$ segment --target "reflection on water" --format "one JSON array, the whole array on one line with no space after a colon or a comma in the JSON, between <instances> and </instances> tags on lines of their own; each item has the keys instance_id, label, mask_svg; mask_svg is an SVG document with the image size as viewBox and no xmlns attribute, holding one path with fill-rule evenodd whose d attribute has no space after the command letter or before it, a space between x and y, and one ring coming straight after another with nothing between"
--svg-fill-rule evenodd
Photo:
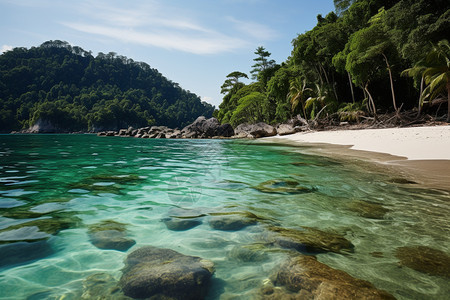
<instances>
[{"instance_id":1,"label":"reflection on water","mask_svg":"<svg viewBox=\"0 0 450 300\"><path fill-rule=\"evenodd\" d=\"M438 275L404 260L404 255L430 255L445 262L450 244L448 215L450 195L447 191L433 190L352 164L323 157L303 154L300 148L238 141L202 140L147 140L128 138L102 138L86 135L43 135L7 136L0 136L0 275L2 286L1 299L54 299L62 295L69 299L80 299L84 286L92 286L96 280L111 288L107 283L119 280L126 256L145 245L171 249L188 256L198 256L215 264L215 272L207 297L211 299L250 298L256 295L277 267L293 253L298 252L316 256L320 262L365 280L401 299L444 299L449 294L448 265L441 265Z\"/></svg>"}]
</instances>

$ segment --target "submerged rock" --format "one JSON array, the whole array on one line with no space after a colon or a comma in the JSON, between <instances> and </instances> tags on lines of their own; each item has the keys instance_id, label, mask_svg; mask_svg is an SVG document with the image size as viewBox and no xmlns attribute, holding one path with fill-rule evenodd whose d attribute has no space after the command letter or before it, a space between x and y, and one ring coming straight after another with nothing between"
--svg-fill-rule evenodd
<instances>
[{"instance_id":1,"label":"submerged rock","mask_svg":"<svg viewBox=\"0 0 450 300\"><path fill-rule=\"evenodd\" d=\"M260 262L265 261L268 259L268 255L264 252L260 250L255 250L250 247L246 246L234 246L229 252L228 250L227 256L229 259L234 260L240 262Z\"/></svg>"},{"instance_id":2,"label":"submerged rock","mask_svg":"<svg viewBox=\"0 0 450 300\"><path fill-rule=\"evenodd\" d=\"M366 218L377 219L383 219L386 213L390 211L390 210L384 207L380 204L371 202L356 200L357 201L352 201L348 206L349 210L355 212L359 215Z\"/></svg>"},{"instance_id":3,"label":"submerged rock","mask_svg":"<svg viewBox=\"0 0 450 300\"><path fill-rule=\"evenodd\" d=\"M296 250L300 252L313 253L329 252L340 253L343 251L348 252L353 252L354 248L353 244L341 235L312 228L304 227L303 230L291 229L287 229L279 227L268 227L271 232L276 233L272 237L273 243L283 248L292 249Z\"/></svg>"},{"instance_id":4,"label":"submerged rock","mask_svg":"<svg viewBox=\"0 0 450 300\"><path fill-rule=\"evenodd\" d=\"M166 218L163 218L161 221L166 225L169 230L178 231L182 231L191 229L197 226L202 224L202 221L197 219L186 219L174 217L170 217Z\"/></svg>"},{"instance_id":5,"label":"submerged rock","mask_svg":"<svg viewBox=\"0 0 450 300\"><path fill-rule=\"evenodd\" d=\"M208 214L212 217L209 220L209 224L213 229L227 231L233 231L240 230L248 226L252 225L256 225L259 219L260 218L250 212L246 211L224 211L222 212L212 212Z\"/></svg>"},{"instance_id":6,"label":"submerged rock","mask_svg":"<svg viewBox=\"0 0 450 300\"><path fill-rule=\"evenodd\" d=\"M299 182L291 179L276 179L272 180L269 180L261 183L255 187L258 191L266 193L287 194L296 194L309 193L313 192L317 190L316 188L310 188L299 185Z\"/></svg>"},{"instance_id":7,"label":"submerged rock","mask_svg":"<svg viewBox=\"0 0 450 300\"><path fill-rule=\"evenodd\" d=\"M10 266L32 262L32 261L44 258L54 253L54 252L47 239L30 242L25 242L25 241L9 243L8 244L0 245L0 267Z\"/></svg>"},{"instance_id":8,"label":"submerged rock","mask_svg":"<svg viewBox=\"0 0 450 300\"><path fill-rule=\"evenodd\" d=\"M83 282L83 292L80 299L97 299L126 300L130 300L134 298L132 298L125 296L118 285L118 281L110 275L106 273L96 273L86 278Z\"/></svg>"},{"instance_id":9,"label":"submerged rock","mask_svg":"<svg viewBox=\"0 0 450 300\"><path fill-rule=\"evenodd\" d=\"M214 264L210 261L197 257L184 255L175 251L168 249L157 248L152 246L147 246L136 250L129 254L126 258L122 276L119 283L125 295L135 298L170 299L203 299L207 292L210 280L214 272Z\"/></svg>"},{"instance_id":10,"label":"submerged rock","mask_svg":"<svg viewBox=\"0 0 450 300\"><path fill-rule=\"evenodd\" d=\"M168 217L162 219L161 221L165 223L165 224L169 230L180 231L188 230L202 224L202 217L207 216L201 210L197 209L171 208L168 213Z\"/></svg>"},{"instance_id":11,"label":"submerged rock","mask_svg":"<svg viewBox=\"0 0 450 300\"><path fill-rule=\"evenodd\" d=\"M420 272L430 275L442 276L445 277L450 278L450 256L442 251L424 246L417 246L415 247L401 247L396 249L395 255L400 261L400 265L405 266Z\"/></svg>"},{"instance_id":12,"label":"submerged rock","mask_svg":"<svg viewBox=\"0 0 450 300\"><path fill-rule=\"evenodd\" d=\"M216 217L211 217L209 220L209 224L213 229L227 231L235 231L240 230L246 227L251 225L255 225L257 222L256 220L243 217L244 216L214 216Z\"/></svg>"},{"instance_id":13,"label":"submerged rock","mask_svg":"<svg viewBox=\"0 0 450 300\"><path fill-rule=\"evenodd\" d=\"M95 246L100 249L108 249L122 251L126 251L136 243L133 239L127 237L125 224L110 220L106 220L99 223L89 226L89 236L91 243Z\"/></svg>"},{"instance_id":14,"label":"submerged rock","mask_svg":"<svg viewBox=\"0 0 450 300\"><path fill-rule=\"evenodd\" d=\"M367 281L355 278L343 271L332 268L318 261L315 257L302 255L288 259L285 263L282 264L274 276L273 280L274 288L269 285L264 286L260 293L261 299L346 299L395 299L392 295L382 290L378 290L374 285ZM275 287L280 285L283 289Z\"/></svg>"}]
</instances>

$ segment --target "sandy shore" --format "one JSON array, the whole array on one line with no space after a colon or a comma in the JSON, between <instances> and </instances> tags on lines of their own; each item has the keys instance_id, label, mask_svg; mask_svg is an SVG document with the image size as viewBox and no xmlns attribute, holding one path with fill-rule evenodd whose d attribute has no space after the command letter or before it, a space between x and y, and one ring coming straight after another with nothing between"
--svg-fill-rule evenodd
<instances>
[{"instance_id":1,"label":"sandy shore","mask_svg":"<svg viewBox=\"0 0 450 300\"><path fill-rule=\"evenodd\" d=\"M273 142L283 142L303 146L313 146L313 150L333 156L360 158L384 164L404 175L432 187L450 190L450 126L445 125L441 126L397 128L381 129L345 130L298 133L285 136L275 136L266 140Z\"/></svg>"}]
</instances>

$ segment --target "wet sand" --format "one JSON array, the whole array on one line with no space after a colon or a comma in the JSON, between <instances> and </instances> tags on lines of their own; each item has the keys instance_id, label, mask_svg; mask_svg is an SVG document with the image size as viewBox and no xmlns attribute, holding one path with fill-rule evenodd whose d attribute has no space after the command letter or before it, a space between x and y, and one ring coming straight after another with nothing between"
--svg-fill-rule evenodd
<instances>
[{"instance_id":1,"label":"wet sand","mask_svg":"<svg viewBox=\"0 0 450 300\"><path fill-rule=\"evenodd\" d=\"M303 147L309 152L338 158L364 165L368 163L367 167L373 167L383 169L395 176L414 181L427 187L450 190L450 126L434 126L430 127L420 127L376 129L329 131L297 133L296 134L260 139L267 142L284 143Z\"/></svg>"}]
</instances>

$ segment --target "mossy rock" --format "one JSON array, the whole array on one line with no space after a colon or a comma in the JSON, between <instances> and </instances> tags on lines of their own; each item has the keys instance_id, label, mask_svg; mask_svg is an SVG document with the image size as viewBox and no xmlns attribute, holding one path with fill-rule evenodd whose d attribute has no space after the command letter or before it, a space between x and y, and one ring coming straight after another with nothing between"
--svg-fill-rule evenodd
<instances>
[{"instance_id":1,"label":"mossy rock","mask_svg":"<svg viewBox=\"0 0 450 300\"><path fill-rule=\"evenodd\" d=\"M208 290L211 278L214 272L214 265L211 261L205 260L199 257L185 255L172 250L147 246L136 250L129 254L125 261L125 266L122 270L123 274L120 280L119 284L125 295L131 297L139 299L182 299L191 300L204 299Z\"/></svg>"},{"instance_id":2,"label":"mossy rock","mask_svg":"<svg viewBox=\"0 0 450 300\"><path fill-rule=\"evenodd\" d=\"M317 191L317 189L313 187L305 187L300 185L297 181L290 179L276 179L272 180L269 180L261 183L254 188L259 191L264 193L285 194L298 194L309 193Z\"/></svg>"},{"instance_id":3,"label":"mossy rock","mask_svg":"<svg viewBox=\"0 0 450 300\"><path fill-rule=\"evenodd\" d=\"M254 247L250 247L238 245L239 246L234 246L231 250L227 252L227 257L232 260L240 262L260 262L267 261L269 257L268 256L263 250L251 249Z\"/></svg>"},{"instance_id":4,"label":"mossy rock","mask_svg":"<svg viewBox=\"0 0 450 300\"><path fill-rule=\"evenodd\" d=\"M350 210L365 218L378 219L383 219L386 213L388 213L390 210L384 207L380 204L372 202L363 201L355 200L357 201L352 201L348 206L349 210Z\"/></svg>"},{"instance_id":5,"label":"mossy rock","mask_svg":"<svg viewBox=\"0 0 450 300\"><path fill-rule=\"evenodd\" d=\"M395 256L400 260L400 265L405 266L420 272L430 275L441 276L445 277L450 278L450 256L444 252L439 250L424 246L416 246L414 247L403 247L397 248L395 252Z\"/></svg>"},{"instance_id":6,"label":"mossy rock","mask_svg":"<svg viewBox=\"0 0 450 300\"><path fill-rule=\"evenodd\" d=\"M88 226L90 234L91 233L98 232L100 231L113 230L121 232L125 232L127 230L126 228L126 224L122 223L112 220L104 220L100 222L95 224L93 224Z\"/></svg>"},{"instance_id":7,"label":"mossy rock","mask_svg":"<svg viewBox=\"0 0 450 300\"><path fill-rule=\"evenodd\" d=\"M307 253L315 253L332 252L336 253L349 252L354 252L354 245L343 236L335 233L327 232L313 228L305 227L301 230L295 229L289 229L278 227L269 227L268 230L276 234L272 237L274 244L275 244L283 248L291 249Z\"/></svg>"},{"instance_id":8,"label":"mossy rock","mask_svg":"<svg viewBox=\"0 0 450 300\"><path fill-rule=\"evenodd\" d=\"M54 216L54 217L38 219L15 225L9 227L4 229L0 230L0 235L5 235L9 232L14 231L21 235L28 236L43 236L40 238L26 238L14 240L15 241L27 241L39 239L46 239L53 235L57 235L60 231L80 226L82 220L77 217L62 217ZM0 244L5 243L10 243L5 240L0 242ZM32 234L33 231L36 234Z\"/></svg>"},{"instance_id":9,"label":"mossy rock","mask_svg":"<svg viewBox=\"0 0 450 300\"><path fill-rule=\"evenodd\" d=\"M132 247L136 243L134 239L128 238L127 235L126 224L125 224L111 220L105 220L101 222L96 224L90 225L88 231L90 240L93 245L100 249L107 249L112 250L125 251Z\"/></svg>"},{"instance_id":10,"label":"mossy rock","mask_svg":"<svg viewBox=\"0 0 450 300\"><path fill-rule=\"evenodd\" d=\"M365 299L380 300L395 299L395 297L385 291L377 289L374 285L367 281L355 278L343 271L332 268L318 261L315 257L302 255L290 258L280 266L277 272L272 277L272 286L267 284L262 287L260 294L260 299Z\"/></svg>"}]
</instances>

